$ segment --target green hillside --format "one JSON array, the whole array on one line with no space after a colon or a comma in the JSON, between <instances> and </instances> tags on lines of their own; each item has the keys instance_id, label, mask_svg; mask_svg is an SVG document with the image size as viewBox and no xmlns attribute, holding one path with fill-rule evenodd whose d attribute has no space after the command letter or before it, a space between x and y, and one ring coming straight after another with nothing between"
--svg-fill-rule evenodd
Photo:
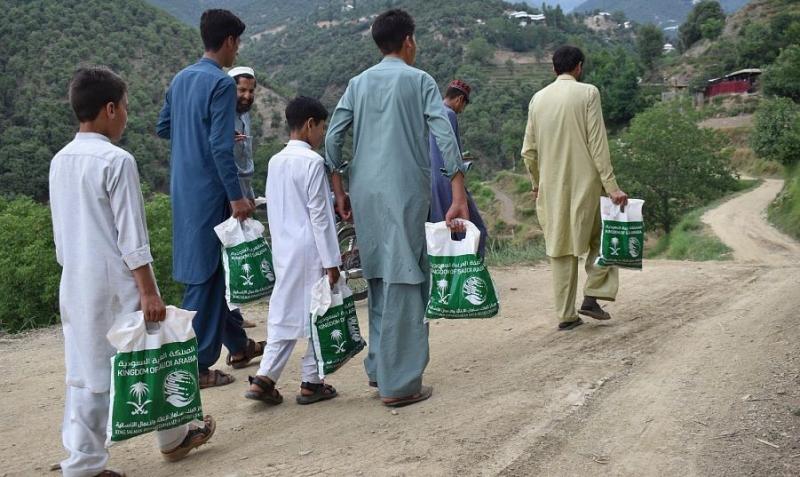
<instances>
[{"instance_id":1,"label":"green hillside","mask_svg":"<svg viewBox=\"0 0 800 477\"><path fill-rule=\"evenodd\" d=\"M81 64L102 64L111 67L128 81L130 110L128 128L120 145L135 153L144 182L156 190L165 190L168 183L168 145L152 133L167 84L175 73L202 53L198 34L166 14L140 0L109 2L98 0L3 0L3 15L0 19L0 42L3 46L0 58L0 193L4 196L27 195L39 200L46 200L49 162L53 155L71 139L77 128L67 101L68 82L74 70Z\"/></svg>"},{"instance_id":2,"label":"green hillside","mask_svg":"<svg viewBox=\"0 0 800 477\"><path fill-rule=\"evenodd\" d=\"M498 0L444 0L437 2L421 0L397 0L389 3L411 12L417 24L418 66L431 74L443 88L455 76L466 80L474 86L475 98L460 121L465 146L479 158L478 172L488 176L515 163L520 149L529 99L552 75L548 52L565 43L579 44L590 53L616 46L632 52L633 40L631 32L622 30L599 33L588 30L580 16L565 15L560 9L545 7L546 22L525 27L505 15L512 5ZM275 27L275 31L250 42L244 47L243 57L268 73L276 83L288 85L298 93L318 97L329 107L334 107L350 78L379 61L380 55L369 34L372 17L386 8L387 1L359 1L356 13L335 8L334 15L323 20L319 12L306 18L295 18Z\"/></svg>"},{"instance_id":3,"label":"green hillside","mask_svg":"<svg viewBox=\"0 0 800 477\"><path fill-rule=\"evenodd\" d=\"M610 12L623 11L628 18L641 23L652 23L664 25L669 23L681 24L693 7L693 0L587 0L574 8L575 12L584 12L601 11ZM728 13L732 13L747 4L749 0L721 0L720 2L724 10Z\"/></svg>"},{"instance_id":4,"label":"green hillside","mask_svg":"<svg viewBox=\"0 0 800 477\"><path fill-rule=\"evenodd\" d=\"M200 16L203 11L210 8L224 8L236 12L248 24L247 36L253 35L278 25L293 17L303 18L320 9L325 10L329 9L329 2L323 2L311 0L162 0L146 0L147 2L164 10L191 26L195 27L199 26ZM335 8L340 10L343 2L339 1L330 2L331 8L335 3Z\"/></svg>"}]
</instances>

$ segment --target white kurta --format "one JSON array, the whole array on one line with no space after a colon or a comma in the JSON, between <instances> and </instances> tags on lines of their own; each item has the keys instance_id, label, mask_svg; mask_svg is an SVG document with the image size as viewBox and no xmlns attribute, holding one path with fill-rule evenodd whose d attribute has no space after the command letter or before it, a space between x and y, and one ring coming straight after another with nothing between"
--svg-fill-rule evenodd
<instances>
[{"instance_id":1,"label":"white kurta","mask_svg":"<svg viewBox=\"0 0 800 477\"><path fill-rule=\"evenodd\" d=\"M266 187L267 206L276 282L270 301L267 331L269 340L289 340L309 337L309 316L311 289L313 285L324 273L324 268L338 267L341 263L330 189L323 160L306 142L291 140L281 152L272 157L269 163Z\"/></svg>"},{"instance_id":2,"label":"white kurta","mask_svg":"<svg viewBox=\"0 0 800 477\"><path fill-rule=\"evenodd\" d=\"M137 311L140 307L139 293L131 271L152 262L138 172L133 156L110 142L105 136L93 133L78 133L73 141L56 154L51 163L49 178L53 230L58 263L63 267L60 288L60 310L65 342L66 385L90 389L94 393L108 392L110 387L110 359L116 352L105 337L116 316Z\"/></svg>"}]
</instances>

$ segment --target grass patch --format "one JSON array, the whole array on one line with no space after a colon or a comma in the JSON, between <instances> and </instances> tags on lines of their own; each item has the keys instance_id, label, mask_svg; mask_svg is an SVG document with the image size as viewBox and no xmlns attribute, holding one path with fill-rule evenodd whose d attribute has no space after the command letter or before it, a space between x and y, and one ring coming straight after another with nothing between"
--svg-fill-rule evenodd
<instances>
[{"instance_id":1,"label":"grass patch","mask_svg":"<svg viewBox=\"0 0 800 477\"><path fill-rule=\"evenodd\" d=\"M731 164L736 171L746 175L761 177L765 176L770 177L779 177L783 174L784 168L779 162L758 157L750 147L738 147L734 149L731 159Z\"/></svg>"},{"instance_id":2,"label":"grass patch","mask_svg":"<svg viewBox=\"0 0 800 477\"><path fill-rule=\"evenodd\" d=\"M674 260L705 261L716 260L731 260L733 251L711 233L708 227L699 219L706 209L700 209L689 213L682 219L672 232L661 237L653 248L645 254L649 258L664 258Z\"/></svg>"},{"instance_id":3,"label":"grass patch","mask_svg":"<svg viewBox=\"0 0 800 477\"><path fill-rule=\"evenodd\" d=\"M770 206L768 210L768 218L774 225L785 233L795 238L800 240L800 165L795 165L794 167L786 170L786 181L783 189L776 199Z\"/></svg>"},{"instance_id":4,"label":"grass patch","mask_svg":"<svg viewBox=\"0 0 800 477\"><path fill-rule=\"evenodd\" d=\"M515 243L505 240L494 240L490 238L487 248L485 261L488 266L506 266L524 264L532 264L540 261L546 258L544 241L540 238L528 241L524 243Z\"/></svg>"}]
</instances>

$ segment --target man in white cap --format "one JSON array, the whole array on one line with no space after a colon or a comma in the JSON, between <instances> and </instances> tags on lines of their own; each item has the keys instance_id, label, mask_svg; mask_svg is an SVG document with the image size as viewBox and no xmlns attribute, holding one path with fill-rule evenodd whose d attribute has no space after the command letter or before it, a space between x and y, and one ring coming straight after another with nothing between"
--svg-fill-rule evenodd
<instances>
[{"instance_id":1,"label":"man in white cap","mask_svg":"<svg viewBox=\"0 0 800 477\"><path fill-rule=\"evenodd\" d=\"M237 95L234 146L234 154L243 195L254 202L255 196L252 185L252 179L254 172L254 166L252 150L251 122L249 112L254 101L254 95L257 84L253 68L244 66L238 66L228 70L228 75L233 78L236 83Z\"/></svg>"},{"instance_id":2,"label":"man in white cap","mask_svg":"<svg viewBox=\"0 0 800 477\"><path fill-rule=\"evenodd\" d=\"M253 68L244 66L239 66L229 69L228 74L236 83L237 98L234 140L234 156L238 171L239 180L243 196L251 200L251 205L255 208L255 195L252 185L252 180L254 173L254 166L252 145L251 122L249 112L254 101L254 95L257 84ZM239 310L232 312L237 318L241 317L243 328L252 328L257 327L255 323L242 317Z\"/></svg>"}]
</instances>

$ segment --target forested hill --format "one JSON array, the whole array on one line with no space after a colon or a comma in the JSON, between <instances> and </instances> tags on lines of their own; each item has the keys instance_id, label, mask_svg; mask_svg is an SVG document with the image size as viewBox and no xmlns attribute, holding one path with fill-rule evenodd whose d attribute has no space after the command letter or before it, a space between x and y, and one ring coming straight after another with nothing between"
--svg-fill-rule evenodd
<instances>
[{"instance_id":1,"label":"forested hill","mask_svg":"<svg viewBox=\"0 0 800 477\"><path fill-rule=\"evenodd\" d=\"M151 4L163 9L177 18L191 26L198 27L201 13L205 10L211 8L225 8L237 13L247 24L247 36L253 36L275 27L292 18L304 18L318 10L325 11L335 3L337 11L341 6L341 2L331 2L315 0L146 0Z\"/></svg>"},{"instance_id":2,"label":"forested hill","mask_svg":"<svg viewBox=\"0 0 800 477\"><path fill-rule=\"evenodd\" d=\"M619 11L623 12L630 18L641 23L653 23L663 25L670 24L677 25L682 23L692 9L693 5L693 0L587 0L574 8L575 12L590 12L598 10L608 12L614 12ZM726 13L730 14L747 4L749 0L719 0Z\"/></svg>"},{"instance_id":3,"label":"forested hill","mask_svg":"<svg viewBox=\"0 0 800 477\"><path fill-rule=\"evenodd\" d=\"M565 14L560 7L538 8L492 0L442 0L434 2L426 0L317 0L305 15L291 15L283 23L272 23L268 33L259 34L259 28L251 28L250 21L271 14L270 1L261 2L262 11L237 11L248 25L247 40L242 49L242 59L268 75L273 82L288 86L291 92L318 97L329 107L335 106L349 79L380 60L380 55L368 32L374 17L389 6L406 9L414 16L417 26L417 66L427 71L443 86L456 76L474 85L476 96L461 121L465 148L479 156L479 169L488 173L517 164L528 103L533 93L552 78L550 55L554 48L565 43L578 44L593 54L592 64L604 72L607 80L619 83L618 91L625 91L625 102L637 103L636 79L641 73L632 57L634 30L619 26L602 31L593 31L585 24L585 16ZM521 9L545 15L546 19L524 26L516 19L509 18L508 12ZM633 105L624 105L615 109L626 112L609 116L612 121L623 121L632 114Z\"/></svg>"},{"instance_id":4,"label":"forested hill","mask_svg":"<svg viewBox=\"0 0 800 477\"><path fill-rule=\"evenodd\" d=\"M74 70L81 64L104 64L119 72L129 83L129 123L121 145L136 155L143 181L155 190L165 190L168 182L168 143L157 138L153 132L165 89L174 74L202 54L202 46L197 32L141 0L112 1L98 0L3 0L0 21L0 191L3 196L26 195L46 201L49 163L53 155L71 139L78 127L67 101L68 83Z\"/></svg>"}]
</instances>

